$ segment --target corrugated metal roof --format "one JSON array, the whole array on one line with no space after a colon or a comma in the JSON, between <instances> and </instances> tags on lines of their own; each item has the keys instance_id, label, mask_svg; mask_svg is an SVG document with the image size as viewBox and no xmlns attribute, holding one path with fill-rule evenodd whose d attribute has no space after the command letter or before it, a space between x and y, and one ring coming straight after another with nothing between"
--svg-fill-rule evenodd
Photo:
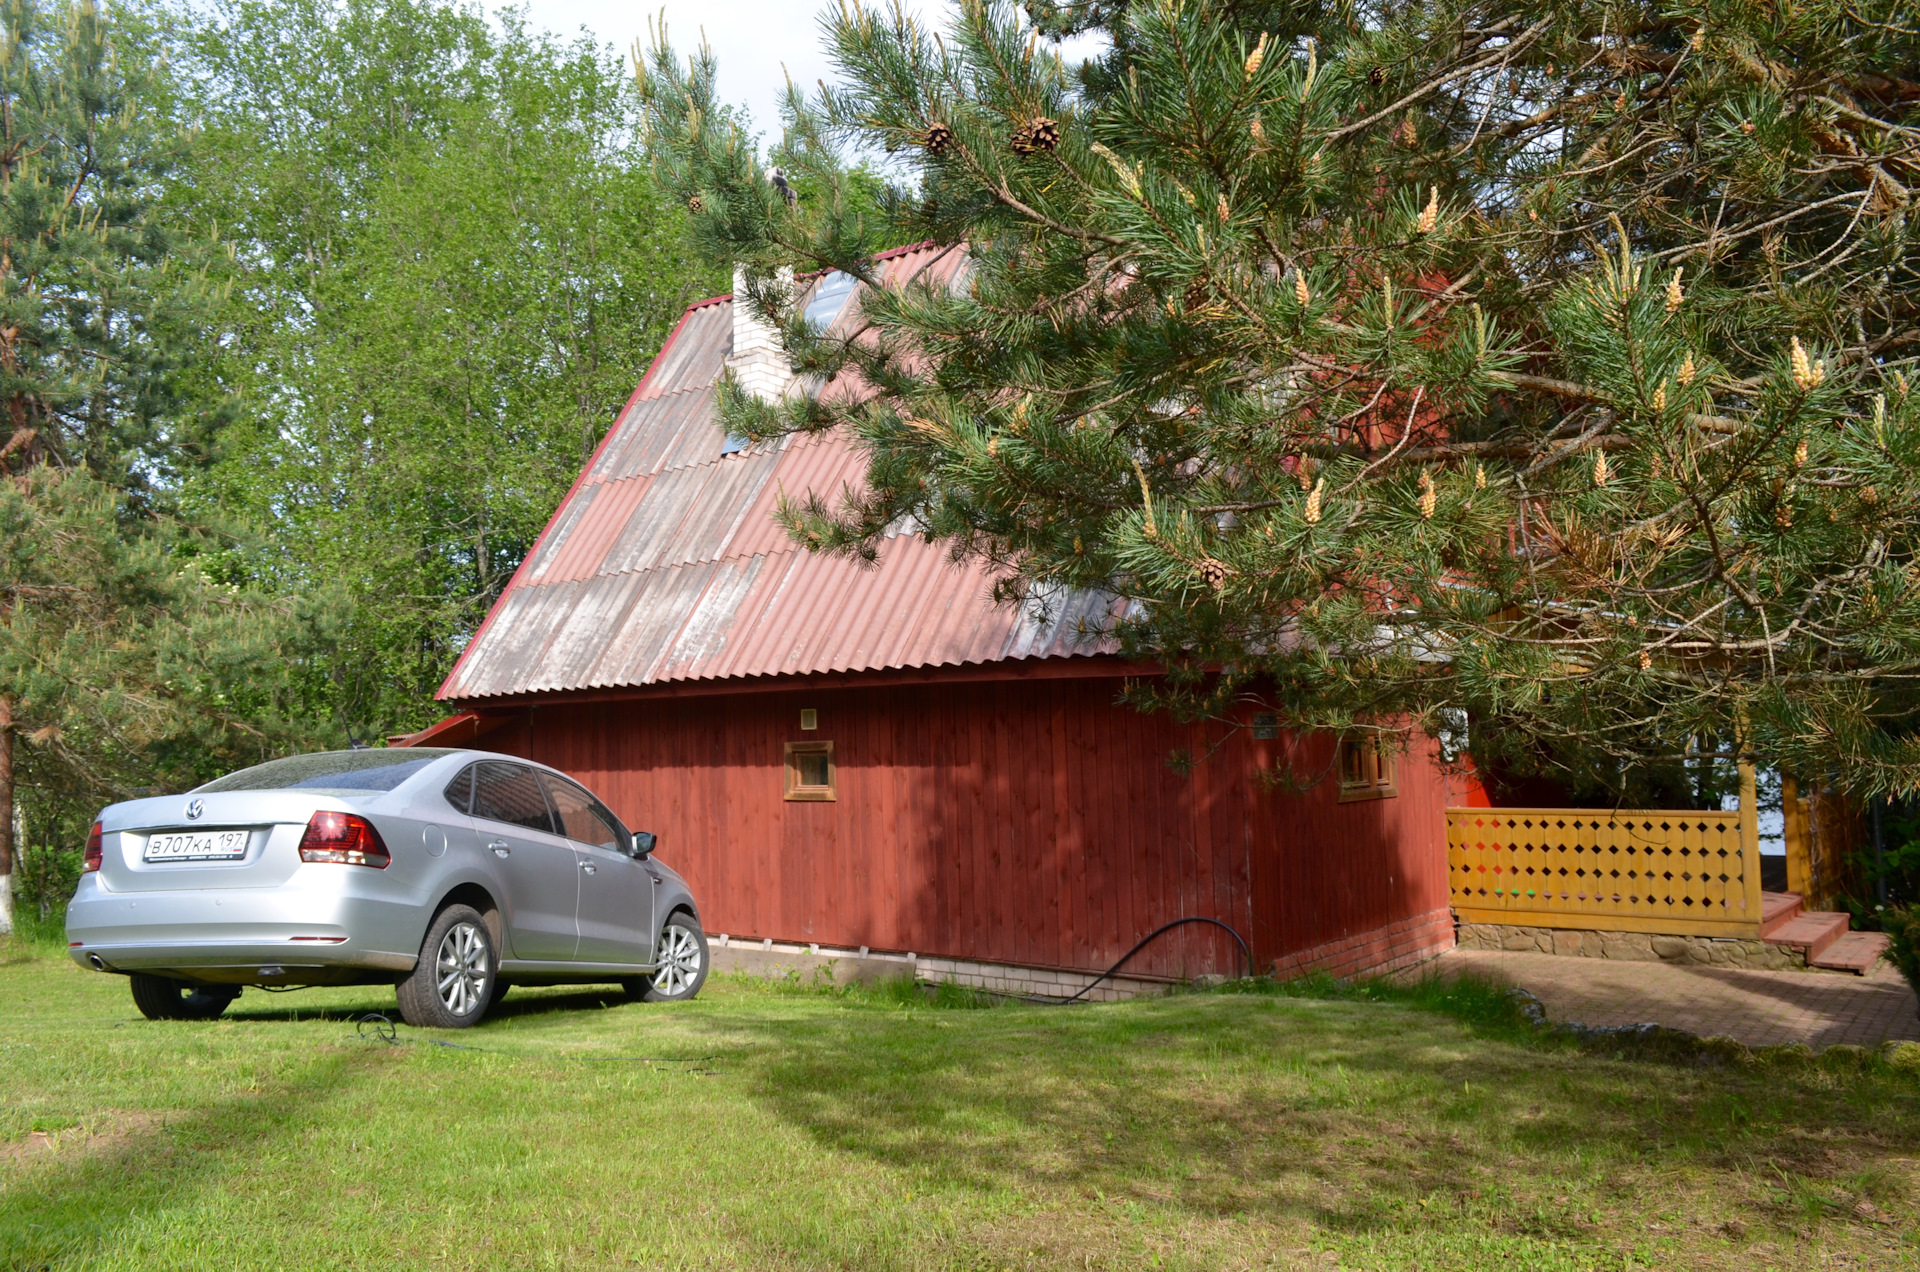
<instances>
[{"instance_id":1,"label":"corrugated metal roof","mask_svg":"<svg viewBox=\"0 0 1920 1272\"><path fill-rule=\"evenodd\" d=\"M992 576L978 562L953 563L946 549L906 533L887 539L877 565L808 553L787 537L771 516L780 491L797 500L812 491L832 504L863 479L865 459L846 439L835 435L792 437L723 457L724 431L715 420L715 385L733 348L731 297L692 306L441 690L439 698L460 701L529 693L642 686L661 682L969 664L1110 652L1099 634L1117 611L1112 597L1067 591L1014 607L991 601ZM888 254L877 261L883 284L897 286L913 279L953 286L965 264L962 252L922 246ZM838 330L858 321L858 291L834 322Z\"/></svg>"}]
</instances>

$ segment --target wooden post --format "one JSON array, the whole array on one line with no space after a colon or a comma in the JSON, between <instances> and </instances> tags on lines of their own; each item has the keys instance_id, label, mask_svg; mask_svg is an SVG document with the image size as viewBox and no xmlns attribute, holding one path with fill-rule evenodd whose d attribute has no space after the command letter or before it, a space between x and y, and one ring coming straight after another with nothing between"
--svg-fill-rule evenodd
<instances>
[{"instance_id":1,"label":"wooden post","mask_svg":"<svg viewBox=\"0 0 1920 1272\"><path fill-rule=\"evenodd\" d=\"M1782 798L1784 822L1784 839L1788 890L1801 896L1808 905L1812 905L1813 875L1809 819L1805 801L1799 795L1797 780L1791 776L1782 774Z\"/></svg>"},{"instance_id":2,"label":"wooden post","mask_svg":"<svg viewBox=\"0 0 1920 1272\"><path fill-rule=\"evenodd\" d=\"M1757 924L1762 914L1757 808L1757 784L1752 758L1743 756L1738 762L1740 789L1740 832L1745 890L1746 917Z\"/></svg>"}]
</instances>

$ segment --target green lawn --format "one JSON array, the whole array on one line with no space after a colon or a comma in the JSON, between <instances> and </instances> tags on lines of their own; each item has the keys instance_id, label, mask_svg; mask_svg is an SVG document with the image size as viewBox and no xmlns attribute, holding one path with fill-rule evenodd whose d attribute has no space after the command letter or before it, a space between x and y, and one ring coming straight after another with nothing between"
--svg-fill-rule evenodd
<instances>
[{"instance_id":1,"label":"green lawn","mask_svg":"<svg viewBox=\"0 0 1920 1272\"><path fill-rule=\"evenodd\" d=\"M696 1003L661 1007L581 990L515 991L486 1026L437 1038L401 1027L398 1047L357 1038L353 1014L393 1008L391 991L248 992L221 1023L156 1025L136 1016L123 982L18 943L0 948L0 1268L703 1268L1792 1268L1920 1265L1914 1188L1920 1148L1920 1073L1783 1064L1715 1069L1622 1059L1531 1043L1514 1027L1361 996L1214 993L1082 1008L946 1009L895 993L839 994L716 980ZM1491 994L1470 985L1455 997L1484 1007Z\"/></svg>"}]
</instances>

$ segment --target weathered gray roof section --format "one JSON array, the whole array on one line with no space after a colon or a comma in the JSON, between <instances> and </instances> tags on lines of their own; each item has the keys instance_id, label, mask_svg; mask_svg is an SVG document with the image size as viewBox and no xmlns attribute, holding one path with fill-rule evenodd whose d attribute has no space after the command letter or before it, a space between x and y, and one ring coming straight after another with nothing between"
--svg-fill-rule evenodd
<instances>
[{"instance_id":1,"label":"weathered gray roof section","mask_svg":"<svg viewBox=\"0 0 1920 1272\"><path fill-rule=\"evenodd\" d=\"M944 548L907 533L886 540L877 566L805 552L784 535L771 516L780 491L797 500L812 490L832 502L864 478L865 460L843 437L799 437L723 456L724 432L715 419L715 387L732 347L732 300L724 298L691 308L438 695L453 702L543 692L641 686L660 682L983 663L1111 652L1105 633L1118 610L1110 597L1074 591L1006 607L990 600L993 579L978 563L953 564ZM962 263L961 253L922 246L889 254L879 260L886 286L950 285ZM859 321L857 292L835 326Z\"/></svg>"}]
</instances>

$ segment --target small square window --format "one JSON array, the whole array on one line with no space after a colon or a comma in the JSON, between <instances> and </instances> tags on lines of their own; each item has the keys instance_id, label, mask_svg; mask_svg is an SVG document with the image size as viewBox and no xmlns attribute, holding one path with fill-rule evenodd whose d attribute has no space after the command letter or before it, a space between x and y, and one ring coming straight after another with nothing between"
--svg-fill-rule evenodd
<instances>
[{"instance_id":1,"label":"small square window","mask_svg":"<svg viewBox=\"0 0 1920 1272\"><path fill-rule=\"evenodd\" d=\"M836 801L836 771L832 742L790 742L785 745L785 799L791 801Z\"/></svg>"},{"instance_id":2,"label":"small square window","mask_svg":"<svg viewBox=\"0 0 1920 1272\"><path fill-rule=\"evenodd\" d=\"M1344 738L1339 745L1338 763L1339 775L1339 802L1351 802L1397 796L1395 757L1390 753L1383 753L1375 738Z\"/></svg>"},{"instance_id":3,"label":"small square window","mask_svg":"<svg viewBox=\"0 0 1920 1272\"><path fill-rule=\"evenodd\" d=\"M801 709L800 714L800 730L805 731L812 731L818 729L817 709Z\"/></svg>"},{"instance_id":4,"label":"small square window","mask_svg":"<svg viewBox=\"0 0 1920 1272\"><path fill-rule=\"evenodd\" d=\"M1256 713L1252 718L1252 735L1255 740L1278 740L1279 734L1278 717L1276 713Z\"/></svg>"}]
</instances>

